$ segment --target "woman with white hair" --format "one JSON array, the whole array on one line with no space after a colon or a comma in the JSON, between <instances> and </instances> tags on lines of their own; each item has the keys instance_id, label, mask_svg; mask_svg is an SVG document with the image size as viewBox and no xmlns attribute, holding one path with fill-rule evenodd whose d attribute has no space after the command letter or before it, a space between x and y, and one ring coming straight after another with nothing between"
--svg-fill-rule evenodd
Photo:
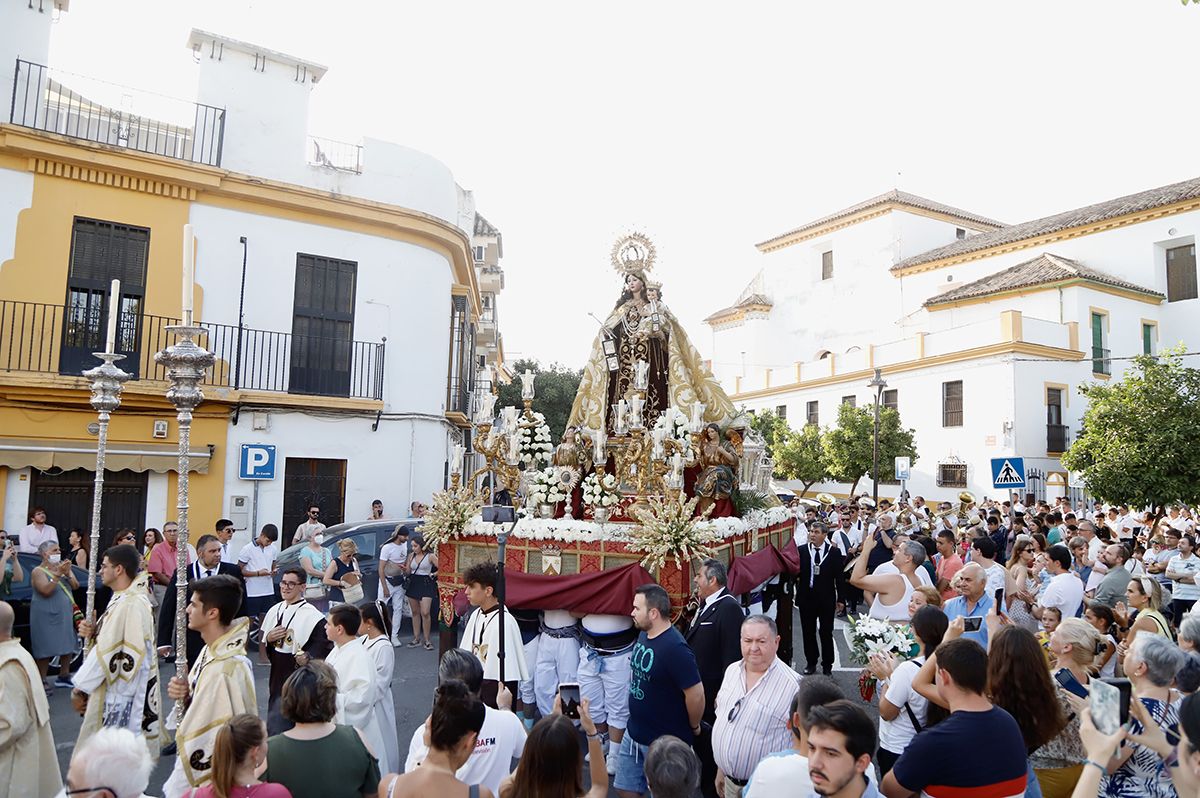
<instances>
[{"instance_id":1,"label":"woman with white hair","mask_svg":"<svg viewBox=\"0 0 1200 798\"><path fill-rule=\"evenodd\" d=\"M1125 671L1132 685L1134 695L1157 725L1163 728L1172 740L1178 736L1178 702L1173 703L1171 686L1176 674L1185 664L1185 654L1173 643L1161 635L1146 634L1135 637L1126 657ZM1163 766L1163 761L1154 750L1132 740L1125 740L1108 763L1109 776L1101 782L1101 794L1111 798L1178 798L1170 777L1170 771ZM1128 735L1132 737L1142 733L1144 726L1134 715Z\"/></svg>"},{"instance_id":2,"label":"woman with white hair","mask_svg":"<svg viewBox=\"0 0 1200 798\"><path fill-rule=\"evenodd\" d=\"M98 731L73 753L66 781L67 793L78 798L101 796L116 798L145 798L144 793L148 786L152 767L152 761L144 740L126 728L107 727Z\"/></svg>"},{"instance_id":3,"label":"woman with white hair","mask_svg":"<svg viewBox=\"0 0 1200 798\"><path fill-rule=\"evenodd\" d=\"M76 610L72 591L79 588L79 584L73 573L70 561L62 558L59 544L55 541L47 541L40 544L37 550L43 561L32 571L32 599L30 611L31 648L44 684L51 659L59 657L59 675L54 685L69 688L73 686L70 677L70 664L76 648L77 638L74 614ZM53 691L53 686L45 685L48 694Z\"/></svg>"}]
</instances>

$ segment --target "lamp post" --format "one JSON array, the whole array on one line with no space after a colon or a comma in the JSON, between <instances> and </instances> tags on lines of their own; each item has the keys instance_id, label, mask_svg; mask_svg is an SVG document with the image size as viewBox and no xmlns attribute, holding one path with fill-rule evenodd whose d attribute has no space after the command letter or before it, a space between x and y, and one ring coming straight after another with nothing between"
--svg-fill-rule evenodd
<instances>
[{"instance_id":1,"label":"lamp post","mask_svg":"<svg viewBox=\"0 0 1200 798\"><path fill-rule=\"evenodd\" d=\"M878 507L878 489L880 415L881 398L883 390L887 387L886 381L882 378L881 369L875 367L873 379L868 383L868 387L875 388L873 447L873 468L872 472L873 486L873 500Z\"/></svg>"}]
</instances>

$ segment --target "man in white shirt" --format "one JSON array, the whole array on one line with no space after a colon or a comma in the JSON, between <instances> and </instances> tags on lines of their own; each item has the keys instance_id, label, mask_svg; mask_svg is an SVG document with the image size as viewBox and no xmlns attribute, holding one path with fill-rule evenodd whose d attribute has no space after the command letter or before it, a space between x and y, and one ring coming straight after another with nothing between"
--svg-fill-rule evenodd
<instances>
[{"instance_id":1,"label":"man in white shirt","mask_svg":"<svg viewBox=\"0 0 1200 798\"><path fill-rule=\"evenodd\" d=\"M1169 507L1167 523L1174 530L1180 533L1190 533L1194 532L1195 524L1187 515L1181 513L1181 509L1178 505Z\"/></svg>"},{"instance_id":2,"label":"man in white shirt","mask_svg":"<svg viewBox=\"0 0 1200 798\"><path fill-rule=\"evenodd\" d=\"M498 697L501 709L485 706L485 718L474 750L468 760L455 774L458 779L468 785L482 785L492 790L493 795L498 795L500 782L512 771L515 762L522 755L527 735L524 727L517 715L510 711L512 694L502 689ZM454 679L464 682L469 690L478 696L483 682L483 668L476 656L461 648L448 650L442 657L439 667L439 683ZM423 723L413 732L404 770L409 773L423 761L429 750L424 741L426 729Z\"/></svg>"},{"instance_id":3,"label":"man in white shirt","mask_svg":"<svg viewBox=\"0 0 1200 798\"><path fill-rule=\"evenodd\" d=\"M1171 580L1173 585L1171 606L1172 622L1177 628L1184 615L1189 611L1200 597L1200 585L1196 585L1196 577L1200 570L1200 557L1195 556L1195 538L1191 535L1186 534L1181 537L1179 544L1179 553L1169 560L1166 571L1167 578Z\"/></svg>"},{"instance_id":4,"label":"man in white shirt","mask_svg":"<svg viewBox=\"0 0 1200 798\"><path fill-rule=\"evenodd\" d=\"M318 506L312 505L308 509L305 521L297 526L291 545L307 541L314 535L325 530L326 526L319 520L320 514L320 510Z\"/></svg>"},{"instance_id":5,"label":"man in white shirt","mask_svg":"<svg viewBox=\"0 0 1200 798\"><path fill-rule=\"evenodd\" d=\"M274 524L266 524L255 541L245 546L237 558L245 581L246 595L245 609L248 616L258 621L274 603L274 590L273 575L278 552L274 543L278 538L278 530Z\"/></svg>"},{"instance_id":6,"label":"man in white shirt","mask_svg":"<svg viewBox=\"0 0 1200 798\"><path fill-rule=\"evenodd\" d=\"M1059 608L1063 619L1078 617L1084 597L1084 585L1077 575L1071 570L1071 555L1067 547L1060 544L1051 547L1047 553L1047 569L1053 576L1038 603L1033 609L1033 615L1041 620L1043 609L1050 607Z\"/></svg>"},{"instance_id":7,"label":"man in white shirt","mask_svg":"<svg viewBox=\"0 0 1200 798\"><path fill-rule=\"evenodd\" d=\"M391 540L382 546L379 557L380 598L391 601L393 630L391 642L393 646L400 646L399 632L406 604L405 600L406 592L404 580L409 549L408 538L409 533L406 525L398 524Z\"/></svg>"},{"instance_id":8,"label":"man in white shirt","mask_svg":"<svg viewBox=\"0 0 1200 798\"><path fill-rule=\"evenodd\" d=\"M221 545L221 552L220 561L234 565L237 565L237 557L230 542L234 534L235 529L232 521L228 519L221 519L216 522L215 531L215 535Z\"/></svg>"},{"instance_id":9,"label":"man in white shirt","mask_svg":"<svg viewBox=\"0 0 1200 798\"><path fill-rule=\"evenodd\" d=\"M984 536L975 538L971 543L970 562L979 564L984 570L987 576L987 584L985 589L988 595L994 597L995 591L1006 587L1006 573L1004 567L994 559L996 552L995 543L988 537Z\"/></svg>"},{"instance_id":10,"label":"man in white shirt","mask_svg":"<svg viewBox=\"0 0 1200 798\"><path fill-rule=\"evenodd\" d=\"M845 698L837 684L829 676L809 676L803 678L792 700L789 717L786 726L792 737L791 748L772 753L760 761L742 791L742 798L773 798L786 795L807 796L813 794L813 786L809 773L806 719L811 709ZM876 785L875 770L873 766L866 769L867 778Z\"/></svg>"},{"instance_id":11,"label":"man in white shirt","mask_svg":"<svg viewBox=\"0 0 1200 798\"><path fill-rule=\"evenodd\" d=\"M55 527L45 523L47 518L45 509L39 506L34 508L30 518L30 523L21 529L19 536L19 543L18 552L23 553L37 554L39 546L45 542L59 543L58 535Z\"/></svg>"}]
</instances>

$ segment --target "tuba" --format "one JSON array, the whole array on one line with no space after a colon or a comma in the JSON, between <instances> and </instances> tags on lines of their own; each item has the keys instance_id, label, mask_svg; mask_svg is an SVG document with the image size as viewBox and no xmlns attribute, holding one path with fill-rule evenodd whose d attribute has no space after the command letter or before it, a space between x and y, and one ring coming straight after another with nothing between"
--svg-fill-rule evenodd
<instances>
[{"instance_id":1,"label":"tuba","mask_svg":"<svg viewBox=\"0 0 1200 798\"><path fill-rule=\"evenodd\" d=\"M977 515L971 512L975 506L976 500L975 496L970 492L964 490L958 494L959 504L958 508L954 511L959 519L959 526L971 526L970 520L972 515Z\"/></svg>"}]
</instances>

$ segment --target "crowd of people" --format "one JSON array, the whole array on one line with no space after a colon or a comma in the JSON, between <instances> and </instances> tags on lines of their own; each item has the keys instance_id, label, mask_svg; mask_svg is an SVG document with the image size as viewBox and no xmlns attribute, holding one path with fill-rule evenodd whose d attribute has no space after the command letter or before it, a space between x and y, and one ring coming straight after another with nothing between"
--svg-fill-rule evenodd
<instances>
[{"instance_id":1,"label":"crowd of people","mask_svg":"<svg viewBox=\"0 0 1200 798\"><path fill-rule=\"evenodd\" d=\"M122 535L101 557L100 578L109 595L98 622L74 618L67 604L37 610L92 644L69 686L83 720L65 783L70 795L141 798L162 748L175 755L163 795L208 798L355 796L604 796L807 796L1188 796L1200 792L1200 702L1200 612L1193 613L1198 565L1190 512L1173 507L1153 534L1145 516L1116 507L1081 510L1013 502L933 509L914 502L797 507L798 570L769 585L765 602L730 594L725 563L709 558L695 568L696 612L675 619L667 592L655 583L636 588L627 614L510 611L498 601L499 574L493 563L479 563L463 573L469 605L458 647L442 654L431 714L408 736L398 727L392 690L398 625L408 604L416 647L429 640L419 576L428 557L415 531L402 526L381 553L380 601L353 603L357 551L315 552L276 576L272 551L280 535L270 525L239 554L230 556L220 534L198 538L188 576L188 651L174 652L162 622L173 620L175 527L153 536ZM66 643L46 634L28 653L12 636L14 612L0 600L0 721L14 733L0 737L0 780L26 796L57 795L62 787L46 699L47 666ZM832 678L835 617L856 614L861 604L867 616L909 628L916 643L909 652L874 654L864 666L879 683L877 723L859 695L847 695ZM1128 680L1131 721L1110 735L1099 731L1089 709L1090 688L1099 680ZM70 597L72 555L62 558L56 539L36 543L35 601ZM784 595L794 600L802 627L804 662L789 662L774 616ZM259 618L258 662L268 670L265 720L258 716L250 617ZM158 685L160 656L184 657L186 676ZM296 541L325 551L318 520ZM278 599L251 581L279 576ZM166 583L153 566L172 563Z\"/></svg>"}]
</instances>

